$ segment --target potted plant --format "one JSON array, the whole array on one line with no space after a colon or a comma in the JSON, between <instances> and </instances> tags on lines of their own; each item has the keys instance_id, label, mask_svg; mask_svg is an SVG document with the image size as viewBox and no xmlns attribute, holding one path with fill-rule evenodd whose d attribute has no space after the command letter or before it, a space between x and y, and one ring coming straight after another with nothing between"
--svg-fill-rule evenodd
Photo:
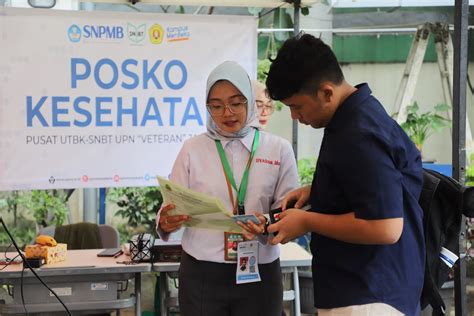
<instances>
[{"instance_id":1,"label":"potted plant","mask_svg":"<svg viewBox=\"0 0 474 316\"><path fill-rule=\"evenodd\" d=\"M420 114L417 102L415 102L407 107L407 118L405 122L400 125L402 127L410 138L415 144L418 149L422 152L423 145L427 138L431 136L433 133L438 132L445 127L451 126L451 120L439 115L443 112L450 110L450 107L446 104L438 104L434 107L434 111L430 111Z\"/></svg>"}]
</instances>

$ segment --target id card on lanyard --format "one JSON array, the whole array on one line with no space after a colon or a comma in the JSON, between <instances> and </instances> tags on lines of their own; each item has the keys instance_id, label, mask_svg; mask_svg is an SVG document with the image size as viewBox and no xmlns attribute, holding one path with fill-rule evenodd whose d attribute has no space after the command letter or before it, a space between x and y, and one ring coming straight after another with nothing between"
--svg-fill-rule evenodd
<instances>
[{"instance_id":1,"label":"id card on lanyard","mask_svg":"<svg viewBox=\"0 0 474 316\"><path fill-rule=\"evenodd\" d=\"M258 241L250 241L240 242L238 245L238 256L236 274L236 284L242 284L262 281L261 280L258 267Z\"/></svg>"},{"instance_id":2,"label":"id card on lanyard","mask_svg":"<svg viewBox=\"0 0 474 316\"><path fill-rule=\"evenodd\" d=\"M252 161L259 143L259 130L256 129L252 145L252 149L238 189L231 169L225 153L224 149L220 140L215 140L216 145L220 158L227 184L229 195L233 208L234 215L238 214L241 215L245 215L245 209L244 205L248 182L249 172ZM237 261L237 250L238 244L244 240L243 234L224 232L224 256L226 261ZM237 193L237 197L234 201L233 192L233 188Z\"/></svg>"}]
</instances>

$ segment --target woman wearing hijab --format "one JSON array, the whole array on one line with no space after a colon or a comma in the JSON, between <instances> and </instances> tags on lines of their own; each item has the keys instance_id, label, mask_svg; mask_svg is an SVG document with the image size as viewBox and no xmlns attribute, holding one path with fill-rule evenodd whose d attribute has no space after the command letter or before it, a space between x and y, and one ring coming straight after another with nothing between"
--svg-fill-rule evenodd
<instances>
[{"instance_id":1,"label":"woman wearing hijab","mask_svg":"<svg viewBox=\"0 0 474 316\"><path fill-rule=\"evenodd\" d=\"M179 273L179 295L180 315L189 316L261 315L272 316L282 316L282 283L278 247L269 245L264 234L265 218L261 214L278 207L285 194L297 186L297 170L293 152L290 143L274 135L259 131L259 127L251 84L248 75L242 67L234 62L227 61L216 67L208 77L206 91L206 102L210 117L207 123L207 132L185 141L173 167L170 179L190 189L220 198L227 209L234 210L234 214L257 214L261 225L249 223L245 225L247 232L244 237L219 231L186 227L182 239L183 251ZM235 243L244 240L254 239L258 249L257 260L261 281L236 285L237 258L233 249ZM169 212L174 206L170 204L163 206L157 215L157 231L165 241L169 234L180 228L189 218L181 215L170 216Z\"/></svg>"},{"instance_id":2,"label":"woman wearing hijab","mask_svg":"<svg viewBox=\"0 0 474 316\"><path fill-rule=\"evenodd\" d=\"M256 80L251 81L255 98L255 102L257 110L257 113L260 125L262 129L265 129L267 125L269 120L275 109L275 104L273 100L269 97L268 92L265 85Z\"/></svg>"}]
</instances>

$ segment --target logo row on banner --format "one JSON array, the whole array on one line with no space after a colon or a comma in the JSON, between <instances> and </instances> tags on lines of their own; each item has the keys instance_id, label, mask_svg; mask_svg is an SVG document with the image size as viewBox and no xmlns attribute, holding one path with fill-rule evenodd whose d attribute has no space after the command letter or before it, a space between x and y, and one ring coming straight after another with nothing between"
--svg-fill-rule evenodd
<instances>
[{"instance_id":1,"label":"logo row on banner","mask_svg":"<svg viewBox=\"0 0 474 316\"><path fill-rule=\"evenodd\" d=\"M164 42L176 42L189 40L191 36L189 28L187 25L174 26L167 26L165 30L160 24L154 23L149 26L145 23L137 25L128 22L126 28L120 25L91 25L87 24L83 25L73 24L67 29L67 35L69 40L73 43L86 43L92 41L101 41L118 42L127 41L132 44L144 44L148 43L153 44L161 44Z\"/></svg>"}]
</instances>

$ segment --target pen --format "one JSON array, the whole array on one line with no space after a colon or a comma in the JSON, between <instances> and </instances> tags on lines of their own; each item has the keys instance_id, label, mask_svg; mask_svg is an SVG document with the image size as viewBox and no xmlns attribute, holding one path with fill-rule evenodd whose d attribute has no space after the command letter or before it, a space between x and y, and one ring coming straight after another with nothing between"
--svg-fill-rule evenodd
<instances>
[{"instance_id":1,"label":"pen","mask_svg":"<svg viewBox=\"0 0 474 316\"><path fill-rule=\"evenodd\" d=\"M124 251L119 251L116 255L115 254L113 258L117 258L124 253L122 252Z\"/></svg>"},{"instance_id":2,"label":"pen","mask_svg":"<svg viewBox=\"0 0 474 316\"><path fill-rule=\"evenodd\" d=\"M130 265L138 264L138 262L132 261L116 261L117 264L121 264Z\"/></svg>"}]
</instances>

